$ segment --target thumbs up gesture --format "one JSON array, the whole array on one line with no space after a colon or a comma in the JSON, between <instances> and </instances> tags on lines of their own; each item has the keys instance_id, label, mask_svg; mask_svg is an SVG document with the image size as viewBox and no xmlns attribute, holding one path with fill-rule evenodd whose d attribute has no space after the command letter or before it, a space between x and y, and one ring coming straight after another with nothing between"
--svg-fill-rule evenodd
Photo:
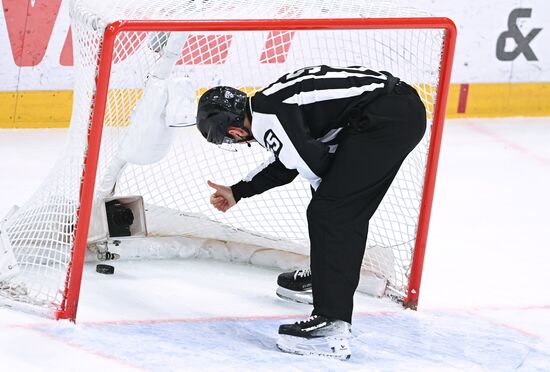
<instances>
[{"instance_id":1,"label":"thumbs up gesture","mask_svg":"<svg viewBox=\"0 0 550 372\"><path fill-rule=\"evenodd\" d=\"M226 212L230 208L236 204L231 188L227 186L215 184L209 180L207 182L209 186L213 188L215 191L210 197L210 203L218 210L222 212Z\"/></svg>"}]
</instances>

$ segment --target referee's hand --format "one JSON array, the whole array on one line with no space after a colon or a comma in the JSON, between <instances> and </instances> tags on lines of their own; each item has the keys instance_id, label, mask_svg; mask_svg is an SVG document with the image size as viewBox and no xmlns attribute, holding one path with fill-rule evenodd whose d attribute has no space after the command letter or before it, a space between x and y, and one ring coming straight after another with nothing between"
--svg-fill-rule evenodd
<instances>
[{"instance_id":1,"label":"referee's hand","mask_svg":"<svg viewBox=\"0 0 550 372\"><path fill-rule=\"evenodd\" d=\"M227 186L216 184L209 180L207 182L209 186L216 190L210 197L210 203L218 210L222 212L226 212L230 208L236 204L231 188Z\"/></svg>"}]
</instances>

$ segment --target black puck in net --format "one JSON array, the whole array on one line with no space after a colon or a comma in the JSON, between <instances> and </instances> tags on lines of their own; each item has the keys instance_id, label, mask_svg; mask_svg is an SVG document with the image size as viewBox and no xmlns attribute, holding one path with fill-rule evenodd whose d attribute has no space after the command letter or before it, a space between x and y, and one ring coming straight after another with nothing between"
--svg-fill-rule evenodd
<instances>
[{"instance_id":1,"label":"black puck in net","mask_svg":"<svg viewBox=\"0 0 550 372\"><path fill-rule=\"evenodd\" d=\"M103 274L113 274L114 272L114 267L110 265L102 264L97 264L96 267L96 272Z\"/></svg>"}]
</instances>

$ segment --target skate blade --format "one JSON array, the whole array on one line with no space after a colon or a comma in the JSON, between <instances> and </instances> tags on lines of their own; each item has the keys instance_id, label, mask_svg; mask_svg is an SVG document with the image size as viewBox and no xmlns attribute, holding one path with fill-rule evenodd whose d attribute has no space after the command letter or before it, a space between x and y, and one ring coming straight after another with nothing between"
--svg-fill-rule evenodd
<instances>
[{"instance_id":1,"label":"skate blade","mask_svg":"<svg viewBox=\"0 0 550 372\"><path fill-rule=\"evenodd\" d=\"M348 360L351 356L348 338L340 336L328 337L322 337L307 339L300 337L285 335L279 335L277 346L281 351L300 355L312 355L333 358L340 360Z\"/></svg>"},{"instance_id":2,"label":"skate blade","mask_svg":"<svg viewBox=\"0 0 550 372\"><path fill-rule=\"evenodd\" d=\"M283 299L299 303L311 305L313 304L312 290L306 291L293 291L282 287L278 287L276 291L277 296Z\"/></svg>"}]
</instances>

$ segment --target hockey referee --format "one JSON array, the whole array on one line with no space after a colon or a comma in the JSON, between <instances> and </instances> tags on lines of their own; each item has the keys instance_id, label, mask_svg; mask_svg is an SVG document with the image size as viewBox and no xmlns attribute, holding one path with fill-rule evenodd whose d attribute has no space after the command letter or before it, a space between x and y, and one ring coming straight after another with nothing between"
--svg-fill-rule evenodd
<instances>
[{"instance_id":1,"label":"hockey referee","mask_svg":"<svg viewBox=\"0 0 550 372\"><path fill-rule=\"evenodd\" d=\"M208 141L215 144L247 143L254 140L272 152L270 160L243 180L229 187L207 181L214 190L209 203L224 213L242 198L248 198L275 187L289 183L299 174L308 180L313 191L307 214L310 242L311 278L314 308L310 318L296 323L280 325L277 345L282 351L300 354L324 355L346 360L351 355L348 340L351 329L353 296L358 284L370 220L391 184L405 158L422 139L426 126L426 110L415 89L389 73L356 66L340 68L321 65L302 69L285 75L250 98L237 89L221 86L206 91L199 100L196 126Z\"/></svg>"}]
</instances>

